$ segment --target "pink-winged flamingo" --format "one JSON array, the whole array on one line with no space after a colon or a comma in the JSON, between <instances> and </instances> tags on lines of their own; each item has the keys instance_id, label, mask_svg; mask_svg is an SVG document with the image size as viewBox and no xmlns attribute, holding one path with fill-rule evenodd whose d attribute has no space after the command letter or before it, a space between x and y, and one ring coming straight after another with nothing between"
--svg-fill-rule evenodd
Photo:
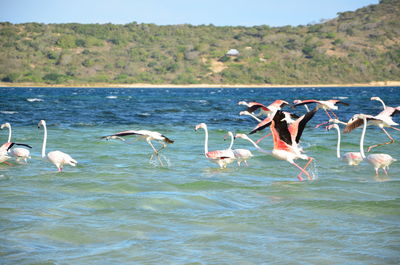
<instances>
[{"instance_id":1,"label":"pink-winged flamingo","mask_svg":"<svg viewBox=\"0 0 400 265\"><path fill-rule=\"evenodd\" d=\"M376 176L380 176L378 172L379 168L382 168L385 174L388 175L387 171L389 167L393 162L398 161L388 154L381 153L375 154L371 154L366 157L364 151L364 139L366 131L368 115L361 114L357 114L357 118L363 120L363 129L360 142L360 152L362 156L365 160L365 157L369 163L372 164L375 170L376 174Z\"/></svg>"},{"instance_id":2,"label":"pink-winged flamingo","mask_svg":"<svg viewBox=\"0 0 400 265\"><path fill-rule=\"evenodd\" d=\"M15 157L18 162L23 159L26 164L27 162L28 157L29 159L31 158L29 150L24 148L13 148L8 152L14 157ZM12 129L10 123L9 124L8 122L1 125L0 129L8 128L9 131L8 142L11 142L12 133Z\"/></svg>"},{"instance_id":3,"label":"pink-winged flamingo","mask_svg":"<svg viewBox=\"0 0 400 265\"><path fill-rule=\"evenodd\" d=\"M393 121L392 116L400 112L400 106L395 108L393 107L389 107L385 106L385 109L375 116L363 114L362 116L358 114L354 115L347 123L347 125L344 129L343 133L348 133L360 126L364 123L362 118L359 117L366 117L367 122L367 126L371 125L379 127L387 136L390 140L389 142L378 144L372 145L368 147L368 152L373 148L384 145L391 144L395 142L394 138L384 129L387 127L395 130L400 131L400 129L393 127L399 125L399 124Z\"/></svg>"},{"instance_id":4,"label":"pink-winged flamingo","mask_svg":"<svg viewBox=\"0 0 400 265\"><path fill-rule=\"evenodd\" d=\"M196 124L195 129L196 131L201 128L205 131L205 132L204 153L206 158L210 161L219 165L220 168L226 168L228 164L229 164L235 161L235 156L232 150L229 149L223 150L208 151L208 129L206 124L205 123L201 123L197 125Z\"/></svg>"},{"instance_id":5,"label":"pink-winged flamingo","mask_svg":"<svg viewBox=\"0 0 400 265\"><path fill-rule=\"evenodd\" d=\"M362 162L363 158L360 152L348 152L343 155L343 157L341 157L340 150L341 140L341 136L340 129L338 125L338 124L335 123L328 126L327 125L327 130L331 130L333 128L337 130L337 157L338 159L342 159L347 162L348 165L353 166L359 165Z\"/></svg>"},{"instance_id":6,"label":"pink-winged flamingo","mask_svg":"<svg viewBox=\"0 0 400 265\"><path fill-rule=\"evenodd\" d=\"M175 142L164 135L156 131L142 130L128 130L126 131L118 132L114 134L106 136L100 137L103 139L109 140L110 139L118 139L124 141L126 140L122 137L131 136L138 136L139 138L144 140L149 144L153 151L152 156L151 154L150 160L152 160L154 156L155 155L156 155L162 167L163 166L164 166L159 156L160 151L168 146L167 145L167 144L171 144ZM152 143L153 140L158 142L162 145L160 149L157 150Z\"/></svg>"},{"instance_id":7,"label":"pink-winged flamingo","mask_svg":"<svg viewBox=\"0 0 400 265\"><path fill-rule=\"evenodd\" d=\"M332 111L334 110L338 110L338 106L335 105L338 104L342 104L346 106L350 105L340 100L333 99L329 100L316 100L310 99L312 100L294 100L293 103L295 104L294 107L301 106L299 105L313 104L313 103L317 104L316 108L319 109L323 109L329 118L329 119L333 119L333 117L329 114L329 110L334 117L334 118L338 119L337 115ZM329 122L325 122L315 126L315 128L317 128L322 125L327 123Z\"/></svg>"},{"instance_id":8,"label":"pink-winged flamingo","mask_svg":"<svg viewBox=\"0 0 400 265\"><path fill-rule=\"evenodd\" d=\"M227 135L229 135L231 139L230 146L229 145L228 149L232 150L237 161L238 166L241 166L241 162L244 162L247 167L248 165L247 160L254 156L253 155L250 150L246 149L240 149L242 148L236 149L232 149L234 142L234 136L232 132L230 131L228 131Z\"/></svg>"},{"instance_id":9,"label":"pink-winged flamingo","mask_svg":"<svg viewBox=\"0 0 400 265\"><path fill-rule=\"evenodd\" d=\"M62 171L65 164L67 164L75 167L78 163L77 161L73 159L70 155L60 151L56 150L57 151L52 151L46 154L47 134L47 128L46 123L43 119L38 123L38 127L39 129L42 125L43 126L44 132L42 148L42 152L41 154L42 158L48 157L47 158L48 160L58 168L56 169L60 172Z\"/></svg>"}]
</instances>

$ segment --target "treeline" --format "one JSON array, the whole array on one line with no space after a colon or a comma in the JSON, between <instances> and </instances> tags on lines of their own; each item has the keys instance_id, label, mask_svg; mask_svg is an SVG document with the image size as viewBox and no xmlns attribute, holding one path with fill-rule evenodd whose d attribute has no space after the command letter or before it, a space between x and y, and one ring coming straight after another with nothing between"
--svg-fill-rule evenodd
<instances>
[{"instance_id":1,"label":"treeline","mask_svg":"<svg viewBox=\"0 0 400 265\"><path fill-rule=\"evenodd\" d=\"M4 82L27 82L56 84L115 83L184 84L206 83L211 84L264 84L361 83L373 81L400 80L400 0L381 0L378 5L371 5L352 12L339 13L337 18L316 24L294 27L290 26L282 27L257 26L251 27L219 27L211 25L192 26L186 24L182 25L162 26L132 23L124 25L104 24L44 24L36 23L14 24L6 22L0 23L0 80ZM231 49L236 49L239 53L232 56L226 54Z\"/></svg>"}]
</instances>

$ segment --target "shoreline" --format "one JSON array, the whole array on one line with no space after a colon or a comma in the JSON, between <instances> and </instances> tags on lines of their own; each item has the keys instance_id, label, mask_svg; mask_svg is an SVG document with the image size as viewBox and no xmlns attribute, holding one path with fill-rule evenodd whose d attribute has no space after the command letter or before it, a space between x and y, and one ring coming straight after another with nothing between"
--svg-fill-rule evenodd
<instances>
[{"instance_id":1,"label":"shoreline","mask_svg":"<svg viewBox=\"0 0 400 265\"><path fill-rule=\"evenodd\" d=\"M52 87L57 88L70 87L83 88L87 87L110 88L279 88L302 87L387 87L400 86L400 81L375 81L377 82L361 83L339 84L298 84L294 85L276 84L277 85L269 84L188 84L184 85L162 84L148 84L144 83L128 84L119 84L97 83L75 84L56 84L34 83L10 83L0 82L0 87L6 88L7 87Z\"/></svg>"}]
</instances>

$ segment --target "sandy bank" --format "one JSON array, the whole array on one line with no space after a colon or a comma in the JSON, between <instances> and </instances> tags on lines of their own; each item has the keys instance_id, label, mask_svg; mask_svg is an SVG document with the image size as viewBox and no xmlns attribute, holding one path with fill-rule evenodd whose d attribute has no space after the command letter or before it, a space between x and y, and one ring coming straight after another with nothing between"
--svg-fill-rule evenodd
<instances>
[{"instance_id":1,"label":"sandy bank","mask_svg":"<svg viewBox=\"0 0 400 265\"><path fill-rule=\"evenodd\" d=\"M189 84L185 85L163 84L147 84L143 83L127 84L119 84L97 83L75 84L57 84L33 83L12 83L0 82L0 87L94 87L117 88L221 88L225 87L246 88L262 88L269 87L273 88L282 87L360 87L383 86L391 87L394 86L400 86L400 81L379 81L375 82L363 83L339 84L298 84L294 85L276 84L208 84Z\"/></svg>"}]
</instances>

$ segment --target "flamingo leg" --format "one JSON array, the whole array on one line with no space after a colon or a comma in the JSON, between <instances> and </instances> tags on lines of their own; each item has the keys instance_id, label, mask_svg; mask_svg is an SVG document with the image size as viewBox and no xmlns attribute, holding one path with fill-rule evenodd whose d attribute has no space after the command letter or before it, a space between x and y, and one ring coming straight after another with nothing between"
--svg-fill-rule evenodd
<instances>
[{"instance_id":1,"label":"flamingo leg","mask_svg":"<svg viewBox=\"0 0 400 265\"><path fill-rule=\"evenodd\" d=\"M378 169L379 168L375 168L376 173L376 177L378 177L379 176Z\"/></svg>"},{"instance_id":2,"label":"flamingo leg","mask_svg":"<svg viewBox=\"0 0 400 265\"><path fill-rule=\"evenodd\" d=\"M271 133L268 134L262 137L256 141L257 144L263 140L265 138L273 134Z\"/></svg>"},{"instance_id":3,"label":"flamingo leg","mask_svg":"<svg viewBox=\"0 0 400 265\"><path fill-rule=\"evenodd\" d=\"M306 169L313 159L313 158L310 157L309 160L304 168L301 167L297 164L295 162L291 162L291 164L297 167L297 168L301 170L302 171L298 174L297 178L301 181L305 180L301 177L302 173L303 173L307 176L309 180L312 180L311 176L309 174L305 169Z\"/></svg>"},{"instance_id":4,"label":"flamingo leg","mask_svg":"<svg viewBox=\"0 0 400 265\"><path fill-rule=\"evenodd\" d=\"M400 129L398 128L392 127L392 126L389 128L394 129L398 131L400 131Z\"/></svg>"},{"instance_id":5,"label":"flamingo leg","mask_svg":"<svg viewBox=\"0 0 400 265\"><path fill-rule=\"evenodd\" d=\"M376 147L384 145L391 144L395 142L394 138L390 136L388 132L383 128L381 128L388 137L390 140L389 142L378 144L373 145L368 148L367 152L370 152L371 149Z\"/></svg>"},{"instance_id":6,"label":"flamingo leg","mask_svg":"<svg viewBox=\"0 0 400 265\"><path fill-rule=\"evenodd\" d=\"M322 125L329 123L329 122L330 121L326 122L316 125L315 128L317 128L321 126ZM331 115L329 113L325 108L324 110L329 118L330 119L332 119ZM334 116L337 118L337 117L335 114Z\"/></svg>"},{"instance_id":7,"label":"flamingo leg","mask_svg":"<svg viewBox=\"0 0 400 265\"><path fill-rule=\"evenodd\" d=\"M387 174L388 176L388 173L385 167L384 166L383 170L386 176Z\"/></svg>"},{"instance_id":8,"label":"flamingo leg","mask_svg":"<svg viewBox=\"0 0 400 265\"><path fill-rule=\"evenodd\" d=\"M159 161L161 166L164 166L159 156L158 155L158 151L154 146L149 139L146 139L147 143L150 145L154 152L153 153L150 158L150 160L152 160L154 156L154 154L157 155L158 161Z\"/></svg>"}]
</instances>

